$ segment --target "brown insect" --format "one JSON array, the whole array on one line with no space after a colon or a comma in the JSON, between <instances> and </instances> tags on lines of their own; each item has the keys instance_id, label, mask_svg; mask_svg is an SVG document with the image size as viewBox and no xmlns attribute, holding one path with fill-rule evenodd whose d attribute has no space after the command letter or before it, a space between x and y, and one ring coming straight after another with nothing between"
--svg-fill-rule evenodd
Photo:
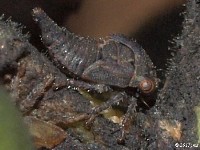
<instances>
[{"instance_id":1,"label":"brown insect","mask_svg":"<svg viewBox=\"0 0 200 150\"><path fill-rule=\"evenodd\" d=\"M90 125L98 114L109 107L125 100L128 100L129 105L126 113L124 116L122 123L122 134L118 142L123 144L127 128L130 124L133 115L136 111L137 101L138 98L134 95L136 91L141 94L147 95L156 90L158 81L153 64L146 52L136 42L121 35L114 35L110 36L105 39L96 40L89 38L80 37L68 31L67 29L61 28L51 20L43 10L39 8L35 8L33 11L34 20L39 24L42 32L42 40L44 44L48 49L49 54L51 58L58 67L69 76L74 77L67 82L72 86L80 88L98 92L100 93L114 90L115 88L120 89L118 93L110 98L109 100L101 105L96 107L89 112L90 116L86 124ZM132 95L127 94L126 90L127 88L132 89L133 93Z\"/></svg>"}]
</instances>

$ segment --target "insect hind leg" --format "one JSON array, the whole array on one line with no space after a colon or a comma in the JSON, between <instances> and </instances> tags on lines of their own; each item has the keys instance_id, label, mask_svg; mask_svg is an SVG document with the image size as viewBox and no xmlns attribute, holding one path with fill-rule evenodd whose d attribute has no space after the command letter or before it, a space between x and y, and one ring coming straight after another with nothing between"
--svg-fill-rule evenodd
<instances>
[{"instance_id":1,"label":"insect hind leg","mask_svg":"<svg viewBox=\"0 0 200 150\"><path fill-rule=\"evenodd\" d=\"M109 100L98 106L93 108L91 112L89 112L90 116L87 122L86 123L86 127L90 128L90 127L94 121L95 119L99 114L101 112L104 110L105 110L114 105L117 104L122 101L126 99L127 98L127 94L125 92L121 92L117 94L110 98Z\"/></svg>"},{"instance_id":2,"label":"insect hind leg","mask_svg":"<svg viewBox=\"0 0 200 150\"><path fill-rule=\"evenodd\" d=\"M119 137L117 141L118 143L119 144L123 144L121 145L125 144L125 136L127 132L129 132L133 119L134 113L136 112L137 100L135 97L132 97L128 100L130 100L130 106L129 104L128 109L126 113L123 118L122 123L121 134L120 139Z\"/></svg>"}]
</instances>

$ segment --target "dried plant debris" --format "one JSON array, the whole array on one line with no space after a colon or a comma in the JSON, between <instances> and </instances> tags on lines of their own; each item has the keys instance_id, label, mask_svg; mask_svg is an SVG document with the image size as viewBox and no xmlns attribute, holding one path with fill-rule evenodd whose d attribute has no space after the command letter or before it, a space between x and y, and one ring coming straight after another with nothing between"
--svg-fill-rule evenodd
<instances>
[{"instance_id":1,"label":"dried plant debris","mask_svg":"<svg viewBox=\"0 0 200 150\"><path fill-rule=\"evenodd\" d=\"M33 136L34 142L38 149L39 148L44 147L48 148L52 148L61 143L66 137L67 136L65 131L57 126L53 124L37 119L33 117L27 116L25 118L24 116L24 121L28 127L32 136Z\"/></svg>"},{"instance_id":2,"label":"dried plant debris","mask_svg":"<svg viewBox=\"0 0 200 150\"><path fill-rule=\"evenodd\" d=\"M87 91L79 92L76 87L74 90L69 82L71 79L61 72L60 66L53 63L42 53L38 52L36 48L29 43L27 36L22 35L16 24L10 21L0 21L0 81L3 85L10 93L14 102L25 118L29 117L32 119L26 119L29 125L35 126L38 128L43 127L45 131L52 127L52 131L58 137L58 141L53 140L49 141L53 134L46 133L42 133L37 140L38 146L47 149L61 150L66 149L120 149L124 150L133 149L179 149L175 143L188 143L197 144L199 140L199 134L200 129L198 129L199 115L198 106L199 108L200 82L200 38L200 13L199 4L193 0L186 4L187 10L185 13L185 21L183 25L184 28L182 34L174 41L178 44L174 49L178 51L173 60L166 76L167 78L163 89L159 91L159 96L155 105L150 109L144 112L138 112L134 118L134 122L126 127L131 129L126 133L126 140L124 145L119 145L116 141L120 134L120 125L116 124L101 116L96 118L90 130L85 127L85 120L88 116L88 110L92 109ZM34 130L32 136L38 132Z\"/></svg>"},{"instance_id":3,"label":"dried plant debris","mask_svg":"<svg viewBox=\"0 0 200 150\"><path fill-rule=\"evenodd\" d=\"M16 61L21 57L27 53L28 53L28 49L27 51L24 41L28 41L28 35L24 35L21 33L22 27L19 27L19 24L13 22L9 19L4 22L1 21L0 24L0 54L1 52L0 59L0 73L1 73L9 68L16 68ZM7 49L11 49L12 56L10 53L8 53ZM3 19L3 16L0 18Z\"/></svg>"}]
</instances>

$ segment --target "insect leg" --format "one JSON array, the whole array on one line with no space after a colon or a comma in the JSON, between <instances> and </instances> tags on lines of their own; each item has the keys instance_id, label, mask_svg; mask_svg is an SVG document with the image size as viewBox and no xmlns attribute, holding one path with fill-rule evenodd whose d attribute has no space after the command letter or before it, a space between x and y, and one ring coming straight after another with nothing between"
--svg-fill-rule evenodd
<instances>
[{"instance_id":1,"label":"insect leg","mask_svg":"<svg viewBox=\"0 0 200 150\"><path fill-rule=\"evenodd\" d=\"M74 124L74 123L82 121L87 119L88 118L88 114L86 113L82 113L84 114L79 114L72 117L73 118L66 118L68 119L62 118L57 120L59 121L56 121L56 125L61 126L66 126L64 127L71 125L69 124Z\"/></svg>"},{"instance_id":2,"label":"insect leg","mask_svg":"<svg viewBox=\"0 0 200 150\"><path fill-rule=\"evenodd\" d=\"M124 144L125 142L125 135L128 131L129 132L133 118L135 111L136 113L137 99L133 97L131 97L130 100L131 102L129 106L128 105L128 109L126 113L123 118L122 122L121 137L117 140L118 144Z\"/></svg>"},{"instance_id":3,"label":"insect leg","mask_svg":"<svg viewBox=\"0 0 200 150\"><path fill-rule=\"evenodd\" d=\"M109 99L109 100L98 106L93 108L91 112L90 111L91 116L86 123L86 126L89 127L90 127L94 120L99 114L101 112L104 110L105 110L110 107L116 104L117 104L127 98L127 94L125 92L121 92L119 93L116 95L115 95Z\"/></svg>"},{"instance_id":4,"label":"insect leg","mask_svg":"<svg viewBox=\"0 0 200 150\"><path fill-rule=\"evenodd\" d=\"M109 86L102 84L89 83L82 81L72 79L68 79L68 83L66 83L70 86L71 86L84 89L86 90L97 91L99 93L101 93L106 92L111 90L111 88Z\"/></svg>"}]
</instances>

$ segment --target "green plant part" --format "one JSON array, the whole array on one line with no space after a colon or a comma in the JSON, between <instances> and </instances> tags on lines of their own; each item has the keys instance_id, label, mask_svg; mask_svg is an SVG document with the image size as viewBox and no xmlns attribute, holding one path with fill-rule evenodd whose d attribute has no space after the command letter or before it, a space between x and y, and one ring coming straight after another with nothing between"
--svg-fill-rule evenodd
<instances>
[{"instance_id":1,"label":"green plant part","mask_svg":"<svg viewBox=\"0 0 200 150\"><path fill-rule=\"evenodd\" d=\"M196 106L194 109L196 114L197 120L197 133L198 139L198 143L200 143L200 106Z\"/></svg>"},{"instance_id":2,"label":"green plant part","mask_svg":"<svg viewBox=\"0 0 200 150\"><path fill-rule=\"evenodd\" d=\"M13 105L10 100L10 99L6 93L6 92L1 89L0 90L0 150L32 150L36 149L34 148L29 135L27 129L23 123L22 116L21 118L20 114Z\"/></svg>"}]
</instances>

